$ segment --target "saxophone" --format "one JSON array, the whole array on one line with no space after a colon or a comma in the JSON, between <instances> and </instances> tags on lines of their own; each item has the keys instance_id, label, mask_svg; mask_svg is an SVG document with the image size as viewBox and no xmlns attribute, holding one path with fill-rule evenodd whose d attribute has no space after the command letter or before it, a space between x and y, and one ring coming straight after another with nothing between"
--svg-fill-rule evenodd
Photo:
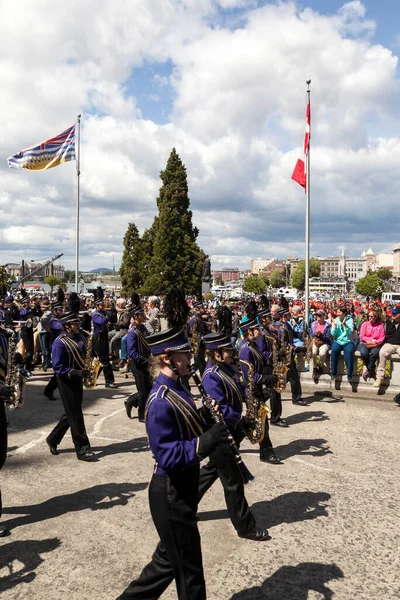
<instances>
[{"instance_id":1,"label":"saxophone","mask_svg":"<svg viewBox=\"0 0 400 600\"><path fill-rule=\"evenodd\" d=\"M252 444L259 443L263 440L265 431L265 423L269 410L265 403L258 400L254 393L254 369L252 365L249 365L248 374L248 388L245 399L247 408L246 417L250 418L254 423L254 427L250 428L246 430L246 435Z\"/></svg>"},{"instance_id":2,"label":"saxophone","mask_svg":"<svg viewBox=\"0 0 400 600\"><path fill-rule=\"evenodd\" d=\"M12 388L11 396L9 400L6 401L6 405L10 410L21 409L24 403L25 384L26 378L24 375L24 368L20 365L16 363L17 345L17 339L18 333L14 331L11 336L8 349L7 368L7 374L4 383Z\"/></svg>"},{"instance_id":3,"label":"saxophone","mask_svg":"<svg viewBox=\"0 0 400 600\"><path fill-rule=\"evenodd\" d=\"M198 324L196 316L195 318L191 336L191 340L192 352L195 357L198 353L198 332L197 334Z\"/></svg>"},{"instance_id":4,"label":"saxophone","mask_svg":"<svg viewBox=\"0 0 400 600\"><path fill-rule=\"evenodd\" d=\"M83 380L83 384L86 389L92 389L96 386L98 377L101 367L100 360L96 357L92 358L92 351L93 335L88 332L83 332L89 335L87 344L85 362L84 369L89 373Z\"/></svg>"},{"instance_id":5,"label":"saxophone","mask_svg":"<svg viewBox=\"0 0 400 600\"><path fill-rule=\"evenodd\" d=\"M274 336L266 336L272 345L272 364L273 372L278 378L277 384L274 386L274 390L280 393L285 390L287 381L286 379L288 370L288 365L291 359L291 346L284 341L284 331L282 326L280 332L280 343L281 347L285 352L285 360L278 359L278 342Z\"/></svg>"}]
</instances>

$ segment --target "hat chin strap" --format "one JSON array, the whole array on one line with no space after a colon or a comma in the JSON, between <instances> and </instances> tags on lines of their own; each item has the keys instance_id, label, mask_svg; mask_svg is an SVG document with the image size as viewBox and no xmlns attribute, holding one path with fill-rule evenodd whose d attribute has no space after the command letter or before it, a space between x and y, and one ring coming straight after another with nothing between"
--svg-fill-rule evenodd
<instances>
[{"instance_id":1,"label":"hat chin strap","mask_svg":"<svg viewBox=\"0 0 400 600\"><path fill-rule=\"evenodd\" d=\"M171 355L169 356L170 360L171 368L174 374L176 375L178 379L180 379L180 375L177 368Z\"/></svg>"}]
</instances>

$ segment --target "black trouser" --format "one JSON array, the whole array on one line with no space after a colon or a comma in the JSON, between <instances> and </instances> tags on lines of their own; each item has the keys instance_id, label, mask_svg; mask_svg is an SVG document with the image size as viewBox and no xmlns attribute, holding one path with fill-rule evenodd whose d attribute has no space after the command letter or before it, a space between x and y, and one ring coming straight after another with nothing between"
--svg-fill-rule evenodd
<instances>
[{"instance_id":1,"label":"black trouser","mask_svg":"<svg viewBox=\"0 0 400 600\"><path fill-rule=\"evenodd\" d=\"M299 401L302 397L302 391L299 374L298 373L296 364L294 358L294 354L292 350L291 361L289 367L287 375L287 381L290 383L292 395L292 401Z\"/></svg>"},{"instance_id":2,"label":"black trouser","mask_svg":"<svg viewBox=\"0 0 400 600\"><path fill-rule=\"evenodd\" d=\"M260 456L264 454L274 454L272 442L269 435L269 427L268 418L266 418L265 423L265 427L263 440L259 443L260 451Z\"/></svg>"},{"instance_id":3,"label":"black trouser","mask_svg":"<svg viewBox=\"0 0 400 600\"><path fill-rule=\"evenodd\" d=\"M302 398L302 390L299 376L294 358L293 351L287 374L287 380L291 386L292 400L297 401ZM271 413L270 417L271 421L277 421L281 418L282 412L282 404L281 393L275 390L271 390L270 401ZM269 372L273 372L271 368Z\"/></svg>"},{"instance_id":4,"label":"black trouser","mask_svg":"<svg viewBox=\"0 0 400 600\"><path fill-rule=\"evenodd\" d=\"M49 381L44 390L44 393L47 397L48 396L54 395L53 394L57 388L57 381L56 376L57 375L53 374Z\"/></svg>"},{"instance_id":5,"label":"black trouser","mask_svg":"<svg viewBox=\"0 0 400 600\"><path fill-rule=\"evenodd\" d=\"M65 412L61 417L57 425L50 434L47 439L52 445L56 446L60 444L66 432L71 428L71 434L77 455L84 454L90 450L90 443L86 433L84 419L82 411L83 387L81 379L70 379L65 375L57 375L57 384Z\"/></svg>"},{"instance_id":6,"label":"black trouser","mask_svg":"<svg viewBox=\"0 0 400 600\"><path fill-rule=\"evenodd\" d=\"M137 401L138 413L138 419L144 419L145 406L152 387L152 380L148 371L148 364L141 365L131 359L130 363L131 371L135 379L136 388L138 393L128 398L127 403L131 408Z\"/></svg>"},{"instance_id":7,"label":"black trouser","mask_svg":"<svg viewBox=\"0 0 400 600\"><path fill-rule=\"evenodd\" d=\"M106 331L101 333L93 335L93 355L98 357L102 367L106 384L114 383L114 375L110 361L109 357L109 353L108 332Z\"/></svg>"},{"instance_id":8,"label":"black trouser","mask_svg":"<svg viewBox=\"0 0 400 600\"><path fill-rule=\"evenodd\" d=\"M27 370L31 371L33 367L32 363L34 352L34 345L33 330L32 326L30 327L25 326L21 328L21 340L23 341L25 352L24 361L25 367L26 365Z\"/></svg>"},{"instance_id":9,"label":"black trouser","mask_svg":"<svg viewBox=\"0 0 400 600\"><path fill-rule=\"evenodd\" d=\"M203 570L200 537L198 530L196 516L199 473L198 465L168 477L153 475L149 488L149 498L151 514L160 539L151 561L143 570L138 579L134 580L117 600L157 600L175 578L178 600L206 600L206 591Z\"/></svg>"},{"instance_id":10,"label":"black trouser","mask_svg":"<svg viewBox=\"0 0 400 600\"><path fill-rule=\"evenodd\" d=\"M4 465L6 460L7 452L7 419L5 410L4 399L0 397L0 470ZM1 488L0 491L0 519L2 515L2 503Z\"/></svg>"},{"instance_id":11,"label":"black trouser","mask_svg":"<svg viewBox=\"0 0 400 600\"><path fill-rule=\"evenodd\" d=\"M253 515L251 512L244 494L244 485L242 475L228 444L220 444L216 448L210 455L210 461L200 469L198 500L199 502L207 491L219 477L224 490L225 499L229 515L233 525L240 536L253 530L256 523ZM238 439L234 439L238 443Z\"/></svg>"}]
</instances>

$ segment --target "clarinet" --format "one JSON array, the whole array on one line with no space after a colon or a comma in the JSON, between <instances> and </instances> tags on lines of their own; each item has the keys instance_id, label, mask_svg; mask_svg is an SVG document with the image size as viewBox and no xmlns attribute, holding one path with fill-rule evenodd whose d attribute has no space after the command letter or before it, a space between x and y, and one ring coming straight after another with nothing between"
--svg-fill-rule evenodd
<instances>
[{"instance_id":1,"label":"clarinet","mask_svg":"<svg viewBox=\"0 0 400 600\"><path fill-rule=\"evenodd\" d=\"M219 423L224 422L222 414L217 414L213 408L212 399L205 391L199 376L194 365L189 365L190 373L203 399L203 404L208 410L214 423ZM227 442L234 458L240 470L243 479L243 483L246 484L251 483L255 478L243 462L238 448L233 438L227 440Z\"/></svg>"}]
</instances>

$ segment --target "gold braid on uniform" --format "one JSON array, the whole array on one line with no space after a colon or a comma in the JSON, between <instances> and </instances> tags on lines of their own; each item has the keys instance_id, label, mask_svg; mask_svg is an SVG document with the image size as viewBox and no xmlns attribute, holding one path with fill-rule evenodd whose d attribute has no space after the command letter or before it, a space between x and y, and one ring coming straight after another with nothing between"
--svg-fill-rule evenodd
<instances>
[{"instance_id":1,"label":"gold braid on uniform","mask_svg":"<svg viewBox=\"0 0 400 600\"><path fill-rule=\"evenodd\" d=\"M83 356L81 355L79 347L77 343L66 335L61 335L58 339L63 343L67 350L72 355L74 359L81 369L85 369L85 362Z\"/></svg>"}]
</instances>

